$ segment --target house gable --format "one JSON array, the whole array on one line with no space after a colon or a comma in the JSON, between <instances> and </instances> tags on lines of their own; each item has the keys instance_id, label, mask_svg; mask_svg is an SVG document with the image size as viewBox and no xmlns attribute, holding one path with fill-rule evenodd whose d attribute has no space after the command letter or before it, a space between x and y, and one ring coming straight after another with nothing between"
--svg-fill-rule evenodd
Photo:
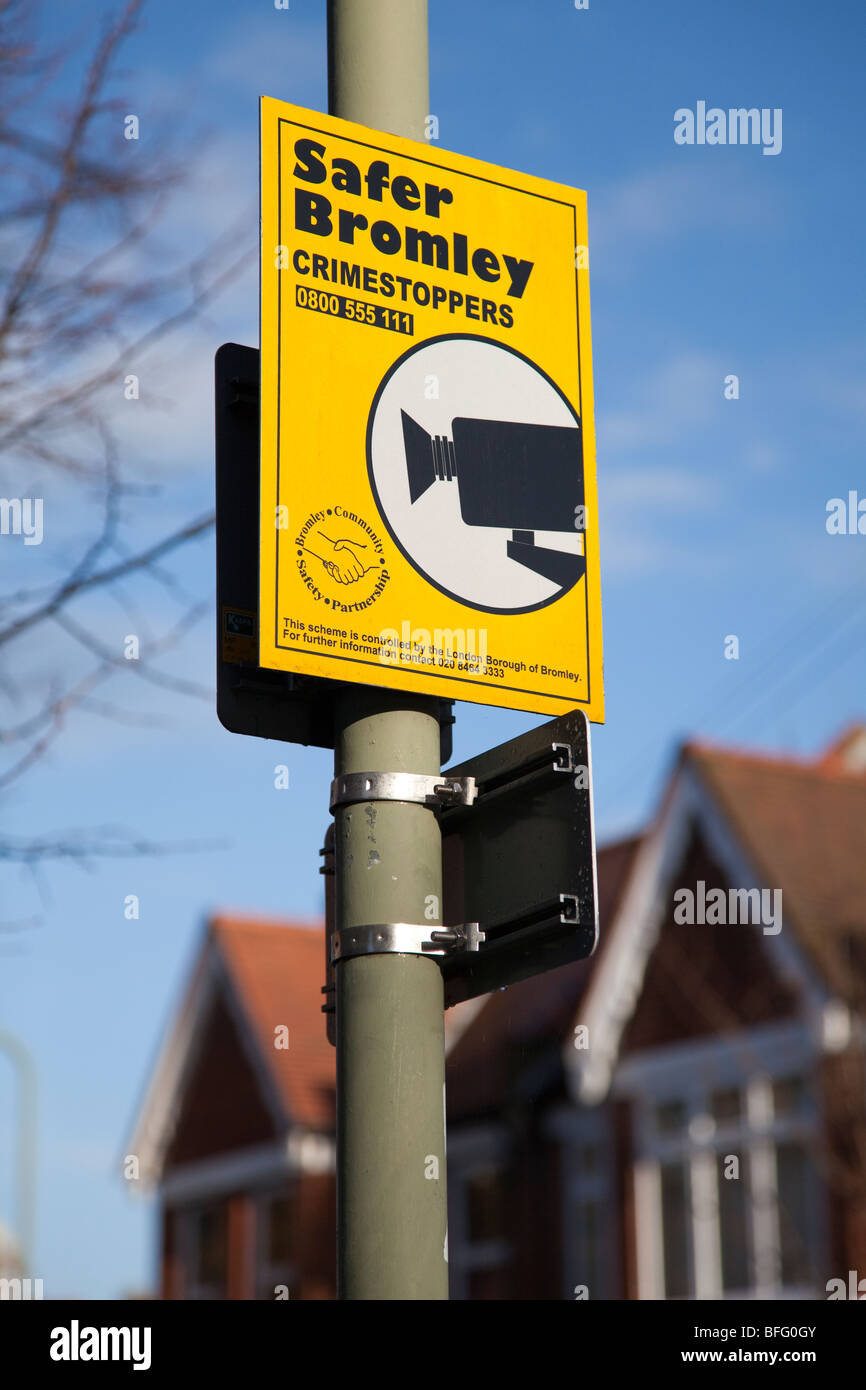
<instances>
[{"instance_id":1,"label":"house gable","mask_svg":"<svg viewBox=\"0 0 866 1390\"><path fill-rule=\"evenodd\" d=\"M692 846L699 843L719 884L747 890L786 886L768 882L751 858L737 828L690 759L685 756L672 782L657 822L638 850L609 932L611 940L593 972L587 994L573 1023L583 1026L590 1044L582 1050L563 1042L563 1057L572 1096L582 1103L596 1103L608 1093L624 1037L644 992L647 972L664 924L672 919L674 889L689 886L682 878ZM695 925L684 929L695 937L694 950L702 950L697 934L721 931L751 932L762 963L762 977L774 980L796 996L799 1010L819 1037L824 1026L829 990L805 952L785 912L779 929L766 936L759 924L720 928ZM698 1026L695 1014L690 1024L682 1003L679 1025L669 1025L679 1037L696 1036L684 1030ZM688 994L689 949L682 954L679 989ZM787 1000L767 1005L788 1013ZM657 969L667 961L667 941ZM718 1031L719 1025L711 1020L709 1031ZM724 1032L738 1026L732 1019ZM702 949L712 949L705 937ZM707 959L702 968L707 971L712 963Z\"/></svg>"},{"instance_id":2,"label":"house gable","mask_svg":"<svg viewBox=\"0 0 866 1390\"><path fill-rule=\"evenodd\" d=\"M222 917L211 920L184 995L161 1047L126 1150L139 1156L142 1183L149 1186L163 1179L168 1163L188 1165L203 1159L221 1161L228 1152L242 1144L257 1152L288 1140L300 1149L291 1160L318 1171L323 1160L318 1140L334 1133L334 1053L327 1041L320 1006L322 935L304 925ZM220 1112L229 1097L236 1114L228 1117Z\"/></svg>"},{"instance_id":3,"label":"house gable","mask_svg":"<svg viewBox=\"0 0 866 1390\"><path fill-rule=\"evenodd\" d=\"M165 1172L178 1165L267 1142L277 1136L275 1121L261 1094L259 1082L239 1037L236 1025L221 991L213 996L206 1018L202 1023L197 1053L186 1080L179 1111L164 1163Z\"/></svg>"},{"instance_id":4,"label":"house gable","mask_svg":"<svg viewBox=\"0 0 866 1390\"><path fill-rule=\"evenodd\" d=\"M698 894L697 884L704 883L706 893L721 888L727 903L729 889L742 886L725 873L711 853L700 830L695 825L679 867L671 874L657 939L647 962L640 999L622 1035L621 1054L758 1026L797 1015L801 1001L790 980L780 976L772 951L768 949L762 927L752 921L717 924L676 921L675 894L678 887Z\"/></svg>"}]
</instances>

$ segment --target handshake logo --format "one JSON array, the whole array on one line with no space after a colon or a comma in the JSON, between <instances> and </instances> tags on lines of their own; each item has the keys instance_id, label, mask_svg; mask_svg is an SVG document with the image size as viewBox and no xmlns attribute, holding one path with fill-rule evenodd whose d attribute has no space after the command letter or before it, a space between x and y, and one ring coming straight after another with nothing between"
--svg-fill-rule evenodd
<instances>
[{"instance_id":1,"label":"handshake logo","mask_svg":"<svg viewBox=\"0 0 866 1390\"><path fill-rule=\"evenodd\" d=\"M300 529L295 542L297 548L296 561L299 577L314 598L340 613L358 612L370 606L384 589L389 579L382 543L377 533L357 513L338 505L311 514Z\"/></svg>"},{"instance_id":2,"label":"handshake logo","mask_svg":"<svg viewBox=\"0 0 866 1390\"><path fill-rule=\"evenodd\" d=\"M358 581L373 565L366 562L368 557L364 553L369 548L364 544L347 538L333 539L325 535L322 530L315 534L314 541L322 552L312 550L309 544L305 548L306 552L321 560L329 574L339 583L350 584Z\"/></svg>"}]
</instances>

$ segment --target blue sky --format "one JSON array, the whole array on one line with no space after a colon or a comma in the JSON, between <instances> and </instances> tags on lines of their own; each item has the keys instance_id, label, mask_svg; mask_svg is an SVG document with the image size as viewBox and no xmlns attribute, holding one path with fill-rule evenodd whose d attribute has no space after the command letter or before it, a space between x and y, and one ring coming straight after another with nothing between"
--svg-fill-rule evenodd
<instances>
[{"instance_id":1,"label":"blue sky","mask_svg":"<svg viewBox=\"0 0 866 1390\"><path fill-rule=\"evenodd\" d=\"M430 0L431 110L439 117L441 146L587 189L608 723L594 730L595 793L601 841L639 826L652 810L680 739L689 736L809 754L864 714L866 537L826 534L827 499L866 489L862 242L862 73L866 12L853 1L822 10L802 0L684 4L597 0L578 12L569 1ZM227 735L209 703L168 696L127 678L112 697L165 722L133 729L80 713L50 756L0 802L5 828L19 835L111 823L163 842L197 841L193 853L47 870L40 885L6 872L2 920L40 915L41 925L1 942L0 1020L35 1052L41 1079L37 1269L49 1296L110 1297L152 1284L153 1208L131 1196L119 1175L125 1140L163 1028L175 1005L207 913L216 907L310 919L322 909L317 852L327 821L328 753ZM162 489L132 516L132 534L146 539L209 507L212 495L212 355L223 340L257 343L257 97L262 94L326 108L324 3L294 0L286 13L261 0L152 0L114 88L141 118L143 142L158 128L170 130L190 159L191 185L172 206L160 234L168 251L201 249L249 208L249 268L199 323L142 368L143 394L164 404L115 419L125 455ZM676 146L673 112L697 104L783 109L783 149L772 158L755 146ZM454 755L462 759L540 722L536 716L458 705ZM210 685L214 660L209 618L192 633L165 667ZM119 7L80 0L73 10L46 9L46 34L62 45ZM0 1219L10 1220L9 1124L15 1089L4 1062L0 1077ZM193 544L174 568L194 595L212 593L211 540ZM69 551L47 540L25 556L29 579L48 583ZM106 605L100 619L105 638L120 641L129 621ZM75 60L46 95L50 103L66 100ZM133 892L142 902L139 921L125 921L122 903ZM289 764L290 790L274 790L273 767ZM724 660L726 635L740 637L740 660ZM727 374L740 377L739 400L723 398Z\"/></svg>"}]
</instances>

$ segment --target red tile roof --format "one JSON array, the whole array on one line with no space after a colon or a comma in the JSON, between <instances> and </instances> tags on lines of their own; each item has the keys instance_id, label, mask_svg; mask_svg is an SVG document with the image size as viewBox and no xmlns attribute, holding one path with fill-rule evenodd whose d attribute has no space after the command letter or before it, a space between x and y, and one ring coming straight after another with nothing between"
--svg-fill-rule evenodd
<instances>
[{"instance_id":1,"label":"red tile roof","mask_svg":"<svg viewBox=\"0 0 866 1390\"><path fill-rule=\"evenodd\" d=\"M858 722L849 726L830 746L820 760L820 765L828 769L866 775L866 725Z\"/></svg>"},{"instance_id":2,"label":"red tile roof","mask_svg":"<svg viewBox=\"0 0 866 1390\"><path fill-rule=\"evenodd\" d=\"M210 932L232 979L241 1006L289 1116L297 1124L319 1130L334 1128L335 1053L326 1038L321 989L325 979L325 950L322 924L301 925L219 916L211 921ZM290 1034L288 1050L274 1047L275 1029L284 1024Z\"/></svg>"},{"instance_id":3,"label":"red tile roof","mask_svg":"<svg viewBox=\"0 0 866 1390\"><path fill-rule=\"evenodd\" d=\"M725 814L744 851L761 878L762 887L782 889L783 917L793 926L799 942L817 970L835 992L853 1003L864 998L863 962L866 958L866 775L848 770L838 752L811 762L726 752L691 743L684 751Z\"/></svg>"}]
</instances>

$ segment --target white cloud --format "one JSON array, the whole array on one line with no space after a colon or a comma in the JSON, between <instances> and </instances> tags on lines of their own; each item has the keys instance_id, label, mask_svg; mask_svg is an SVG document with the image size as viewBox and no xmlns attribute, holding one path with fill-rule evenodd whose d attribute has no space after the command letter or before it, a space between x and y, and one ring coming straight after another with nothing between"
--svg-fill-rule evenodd
<instances>
[{"instance_id":1,"label":"white cloud","mask_svg":"<svg viewBox=\"0 0 866 1390\"><path fill-rule=\"evenodd\" d=\"M600 455L631 452L680 442L698 427L709 422L722 399L724 368L720 362L700 353L683 353L653 370L637 388L634 405L614 412L599 411L597 427Z\"/></svg>"},{"instance_id":2,"label":"white cloud","mask_svg":"<svg viewBox=\"0 0 866 1390\"><path fill-rule=\"evenodd\" d=\"M719 475L709 467L713 438L710 426L722 403L723 367L706 354L685 352L652 369L643 379L635 382L621 410L599 413L597 422L602 556L605 574L618 578L644 576L675 567L685 572L705 571L717 562L704 548L691 545L692 524L705 536L707 515L721 502Z\"/></svg>"},{"instance_id":3,"label":"white cloud","mask_svg":"<svg viewBox=\"0 0 866 1390\"><path fill-rule=\"evenodd\" d=\"M767 188L742 171L689 163L640 173L594 192L589 199L589 233L592 269L620 273L629 270L653 254L661 242L669 245L704 228L715 233L746 228L752 234L765 234L783 213Z\"/></svg>"},{"instance_id":4,"label":"white cloud","mask_svg":"<svg viewBox=\"0 0 866 1390\"><path fill-rule=\"evenodd\" d=\"M708 510L718 493L717 484L703 475L673 467L646 467L615 471L601 483L606 508L638 507L645 511L654 508L664 508L667 514Z\"/></svg>"},{"instance_id":5,"label":"white cloud","mask_svg":"<svg viewBox=\"0 0 866 1390\"><path fill-rule=\"evenodd\" d=\"M804 373L804 387L810 395L838 416L851 418L859 424L866 416L866 370L856 368L852 371L852 363L862 351L862 344L848 348L846 355L848 361L824 362L817 368L813 363L809 363L808 374Z\"/></svg>"},{"instance_id":6,"label":"white cloud","mask_svg":"<svg viewBox=\"0 0 866 1390\"><path fill-rule=\"evenodd\" d=\"M291 8L287 11L270 10L254 24L246 16L230 38L206 56L203 65L209 83L218 82L255 95L268 95L305 105L317 96L326 75L326 40L324 24L302 16Z\"/></svg>"},{"instance_id":7,"label":"white cloud","mask_svg":"<svg viewBox=\"0 0 866 1390\"><path fill-rule=\"evenodd\" d=\"M618 468L599 478L600 537L603 575L617 579L642 577L673 569L686 573L706 572L717 562L704 548L688 544L693 535L707 536L707 518L713 511L719 495L718 484L702 472L673 466Z\"/></svg>"},{"instance_id":8,"label":"white cloud","mask_svg":"<svg viewBox=\"0 0 866 1390\"><path fill-rule=\"evenodd\" d=\"M743 463L749 471L760 474L768 474L777 472L783 461L783 451L775 442L764 440L756 440L747 445L743 454Z\"/></svg>"}]
</instances>

